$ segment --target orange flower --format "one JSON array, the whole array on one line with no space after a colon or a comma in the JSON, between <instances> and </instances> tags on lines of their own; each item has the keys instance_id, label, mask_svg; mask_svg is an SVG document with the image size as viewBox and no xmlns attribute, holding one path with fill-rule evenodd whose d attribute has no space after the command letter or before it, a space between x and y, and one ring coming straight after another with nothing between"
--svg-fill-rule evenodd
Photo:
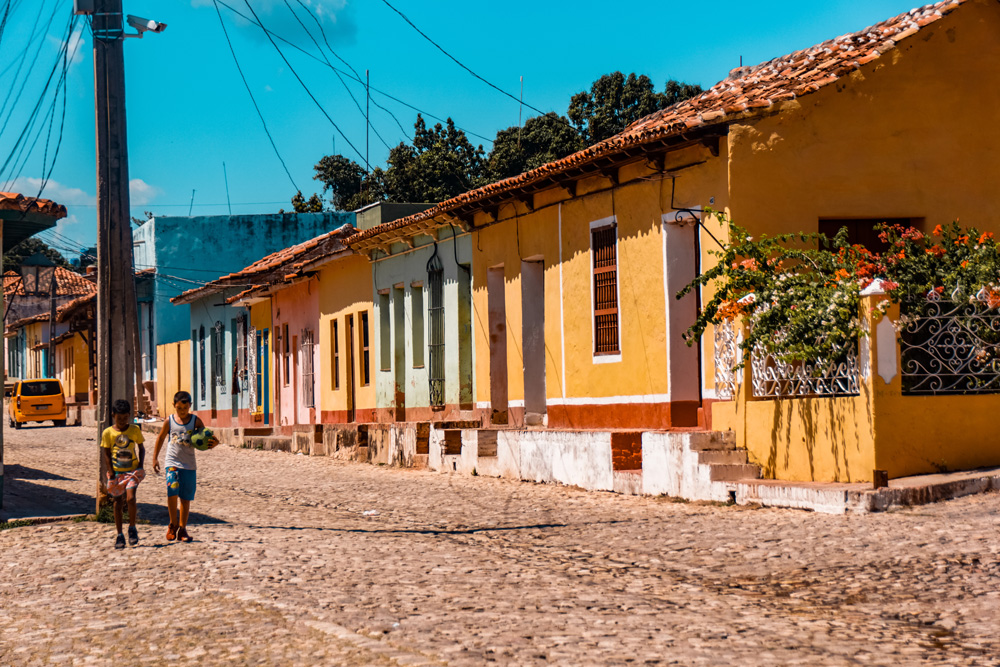
<instances>
[{"instance_id":1,"label":"orange flower","mask_svg":"<svg viewBox=\"0 0 1000 667\"><path fill-rule=\"evenodd\" d=\"M934 229L932 233L936 236L941 236L943 232L943 229L942 225L938 224Z\"/></svg>"},{"instance_id":2,"label":"orange flower","mask_svg":"<svg viewBox=\"0 0 1000 667\"><path fill-rule=\"evenodd\" d=\"M900 251L897 256L900 259L905 259L905 251Z\"/></svg>"},{"instance_id":3,"label":"orange flower","mask_svg":"<svg viewBox=\"0 0 1000 667\"><path fill-rule=\"evenodd\" d=\"M955 245L959 245L967 243L969 240L969 236L967 235L959 235L955 241Z\"/></svg>"},{"instance_id":4,"label":"orange flower","mask_svg":"<svg viewBox=\"0 0 1000 667\"><path fill-rule=\"evenodd\" d=\"M946 250L942 247L938 245L935 245L930 248L926 249L926 252L933 255L938 258L940 258L946 254Z\"/></svg>"},{"instance_id":5,"label":"orange flower","mask_svg":"<svg viewBox=\"0 0 1000 667\"><path fill-rule=\"evenodd\" d=\"M987 240L991 240L993 237L993 232L984 232L979 238L978 243L981 244L985 243Z\"/></svg>"},{"instance_id":6,"label":"orange flower","mask_svg":"<svg viewBox=\"0 0 1000 667\"><path fill-rule=\"evenodd\" d=\"M961 267L966 269L969 263L968 260L966 260L961 262Z\"/></svg>"},{"instance_id":7,"label":"orange flower","mask_svg":"<svg viewBox=\"0 0 1000 667\"><path fill-rule=\"evenodd\" d=\"M845 279L849 278L849 274L846 269L840 268L835 272L835 276L838 280Z\"/></svg>"}]
</instances>

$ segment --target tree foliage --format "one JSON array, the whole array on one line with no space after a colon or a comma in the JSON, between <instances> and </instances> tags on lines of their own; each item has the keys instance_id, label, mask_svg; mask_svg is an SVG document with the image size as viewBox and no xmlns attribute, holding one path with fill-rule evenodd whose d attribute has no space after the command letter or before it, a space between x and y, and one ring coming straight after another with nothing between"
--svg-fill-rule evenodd
<instances>
[{"instance_id":1,"label":"tree foliage","mask_svg":"<svg viewBox=\"0 0 1000 667\"><path fill-rule=\"evenodd\" d=\"M319 195L314 193L307 201L300 190L292 198L291 202L295 213L316 212L321 212L325 209L323 202Z\"/></svg>"},{"instance_id":2,"label":"tree foliage","mask_svg":"<svg viewBox=\"0 0 1000 667\"><path fill-rule=\"evenodd\" d=\"M33 237L29 237L12 248L3 255L3 265L4 271L13 270L17 271L24 260L33 255L40 252L51 260L58 266L73 270L74 268L62 254L39 239Z\"/></svg>"},{"instance_id":3,"label":"tree foliage","mask_svg":"<svg viewBox=\"0 0 1000 667\"><path fill-rule=\"evenodd\" d=\"M617 71L601 77L593 83L589 91L583 91L573 96L567 113L588 146L598 143L622 131L632 123L650 114L701 93L700 86L669 80L666 85L663 93L658 93L649 77L632 73L627 76Z\"/></svg>"},{"instance_id":4,"label":"tree foliage","mask_svg":"<svg viewBox=\"0 0 1000 667\"><path fill-rule=\"evenodd\" d=\"M621 131L635 120L702 92L700 86L669 80L662 92L657 92L648 76L615 72L596 80L588 90L573 96L566 116L551 113L528 118L522 127L514 126L499 131L489 154L480 146L475 146L450 118L429 128L421 115L417 116L412 143L402 142L390 150L385 168L374 167L369 174L356 162L342 155L324 156L315 166L315 179L323 183L323 195L330 194L332 207L339 210L355 210L376 201L407 202L439 202L483 185L517 175L569 155ZM319 197L315 195L306 202L300 192L292 201L294 210L314 210Z\"/></svg>"},{"instance_id":5,"label":"tree foliage","mask_svg":"<svg viewBox=\"0 0 1000 667\"><path fill-rule=\"evenodd\" d=\"M529 118L522 128L514 126L498 132L493 148L486 161L486 177L491 182L514 176L567 156L584 148L584 144L580 135L565 117L550 112L549 114Z\"/></svg>"}]
</instances>

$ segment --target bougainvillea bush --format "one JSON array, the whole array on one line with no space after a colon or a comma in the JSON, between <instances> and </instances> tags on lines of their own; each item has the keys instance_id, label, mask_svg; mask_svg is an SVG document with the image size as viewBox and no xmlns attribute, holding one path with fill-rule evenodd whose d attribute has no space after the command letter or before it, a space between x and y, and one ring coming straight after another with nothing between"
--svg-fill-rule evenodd
<instances>
[{"instance_id":1,"label":"bougainvillea bush","mask_svg":"<svg viewBox=\"0 0 1000 667\"><path fill-rule=\"evenodd\" d=\"M751 326L741 345L746 359L757 344L784 361L837 361L865 334L859 317L860 293L877 279L890 300L882 303L883 310L890 302L920 304L932 291L947 298L975 299L989 309L1000 307L1000 247L991 233L980 233L974 228L962 228L957 221L948 226L937 225L929 235L913 227L886 224L877 228L885 249L879 253L847 242L847 229L843 229L831 240L820 234L789 234L755 237L720 214L713 212L729 225L729 241L711 254L719 261L676 295L680 298L698 286L712 286L716 289L687 333L689 345L702 337L709 326L736 317L746 317ZM909 317L919 315L918 305L909 307Z\"/></svg>"}]
</instances>

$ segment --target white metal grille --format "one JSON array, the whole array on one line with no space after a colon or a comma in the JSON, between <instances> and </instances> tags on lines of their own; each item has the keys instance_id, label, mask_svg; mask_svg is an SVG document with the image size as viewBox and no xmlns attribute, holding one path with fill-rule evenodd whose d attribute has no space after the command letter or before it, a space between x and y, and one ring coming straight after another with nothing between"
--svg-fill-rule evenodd
<instances>
[{"instance_id":1,"label":"white metal grille","mask_svg":"<svg viewBox=\"0 0 1000 667\"><path fill-rule=\"evenodd\" d=\"M302 373L302 389L303 403L305 407L315 407L315 383L314 381L313 334L312 330L306 329L302 331L302 341L300 345L300 349Z\"/></svg>"},{"instance_id":2,"label":"white metal grille","mask_svg":"<svg viewBox=\"0 0 1000 667\"><path fill-rule=\"evenodd\" d=\"M812 361L782 361L777 354L766 351L762 345L756 345L751 356L752 372L752 391L754 397L842 396L859 394L859 366L856 345L845 351L835 360L820 359Z\"/></svg>"},{"instance_id":3,"label":"white metal grille","mask_svg":"<svg viewBox=\"0 0 1000 667\"><path fill-rule=\"evenodd\" d=\"M727 319L715 325L714 334L715 389L717 397L724 400L732 400L736 393L736 373L735 368L738 362L738 342L735 323L734 319Z\"/></svg>"}]
</instances>

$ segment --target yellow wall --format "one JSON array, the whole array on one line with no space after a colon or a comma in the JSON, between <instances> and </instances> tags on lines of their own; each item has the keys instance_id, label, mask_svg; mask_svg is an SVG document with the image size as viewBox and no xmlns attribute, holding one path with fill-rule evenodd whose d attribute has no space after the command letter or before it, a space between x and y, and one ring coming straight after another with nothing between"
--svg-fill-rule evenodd
<instances>
[{"instance_id":1,"label":"yellow wall","mask_svg":"<svg viewBox=\"0 0 1000 667\"><path fill-rule=\"evenodd\" d=\"M77 395L86 395L89 390L89 366L87 345L79 334L75 334L70 338L61 342L57 343L56 356L57 377L62 382L67 401L75 401Z\"/></svg>"},{"instance_id":2,"label":"yellow wall","mask_svg":"<svg viewBox=\"0 0 1000 667\"><path fill-rule=\"evenodd\" d=\"M995 63L1000 61L1000 2L972 0L878 59L821 90L783 105L781 113L731 126L719 156L728 163L729 201L717 200L714 208L728 212L735 223L756 233L816 232L820 218L917 218L925 230L960 219L963 224L1000 233L1000 213L996 206L996 183L1000 182L1000 133L986 110L1000 108L1000 83ZM709 335L704 343L706 365L705 388L713 388L712 351ZM706 252L714 243L704 234L702 246Z\"/></svg>"},{"instance_id":3,"label":"yellow wall","mask_svg":"<svg viewBox=\"0 0 1000 667\"><path fill-rule=\"evenodd\" d=\"M320 337L320 407L323 413L347 411L347 376L345 364L347 345L346 315L353 314L355 338L354 343L355 409L361 411L375 411L375 380L376 366L374 339L376 332L373 311L371 266L366 257L359 255L349 255L323 266L320 271L319 281ZM369 384L362 387L361 312L367 312L369 320ZM332 330L331 321L338 320L338 329L340 360L340 389L333 390L333 349L331 336ZM373 419L374 414L363 413L356 416L358 421Z\"/></svg>"},{"instance_id":4,"label":"yellow wall","mask_svg":"<svg viewBox=\"0 0 1000 667\"><path fill-rule=\"evenodd\" d=\"M175 393L180 390L191 391L191 342L186 340L157 346L157 403L160 416L164 418L173 412L172 400Z\"/></svg>"},{"instance_id":5,"label":"yellow wall","mask_svg":"<svg viewBox=\"0 0 1000 667\"><path fill-rule=\"evenodd\" d=\"M580 181L575 198L558 188L536 194L534 212L519 204L505 204L499 211L500 222L477 231L473 243L474 294L477 402L490 401L490 357L487 280L489 268L504 265L509 400L523 400L522 315L521 260L544 259L545 300L546 398L600 398L668 393L665 304L664 283L662 215L671 211L671 179L661 177L644 160L622 168L618 174L621 185L611 190L611 182L601 176ZM594 349L590 223L615 215L618 226L618 277L621 362L595 364ZM666 170L678 169L676 207L709 207L711 197L724 206L726 195L725 163L712 157L706 148L697 147L675 152L667 157Z\"/></svg>"}]
</instances>

